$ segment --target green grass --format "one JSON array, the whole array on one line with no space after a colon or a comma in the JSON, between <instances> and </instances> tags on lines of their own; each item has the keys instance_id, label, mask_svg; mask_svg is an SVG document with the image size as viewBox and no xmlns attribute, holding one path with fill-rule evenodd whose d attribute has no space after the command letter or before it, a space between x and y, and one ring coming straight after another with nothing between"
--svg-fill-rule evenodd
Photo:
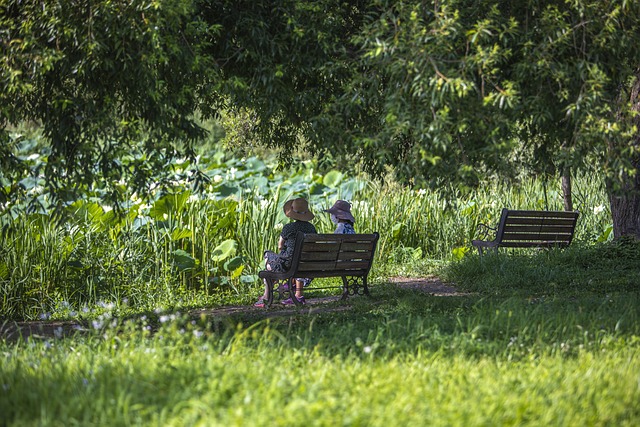
<instances>
[{"instance_id":1,"label":"green grass","mask_svg":"<svg viewBox=\"0 0 640 427\"><path fill-rule=\"evenodd\" d=\"M0 371L3 397L0 409L9 425L461 425L635 425L640 419L639 398L640 347L637 299L578 300L570 304L557 301L532 303L514 298L499 301L473 297L428 297L405 292L393 293L391 286L381 286L372 301L358 301L352 312L298 316L244 323L239 319L191 321L183 317L164 321L153 335L146 330L143 322L71 339L41 340L0 345L3 361Z\"/></svg>"},{"instance_id":2,"label":"green grass","mask_svg":"<svg viewBox=\"0 0 640 427\"><path fill-rule=\"evenodd\" d=\"M500 250L497 254L489 253L482 257L476 256L469 256L459 262L451 263L441 270L442 276L468 290L497 295L515 295L527 297L574 297L592 293L603 294L621 292L640 292L640 243L627 241L614 241L588 245L579 243L573 244L565 250Z\"/></svg>"},{"instance_id":3,"label":"green grass","mask_svg":"<svg viewBox=\"0 0 640 427\"><path fill-rule=\"evenodd\" d=\"M359 425L366 426L403 425L471 426L482 425L634 426L640 422L640 299L638 288L638 244L609 243L566 251L507 253L491 257L470 256L439 266L442 277L454 278L463 296L434 296L380 282L373 287L371 297L350 298L309 314L303 312L266 318L262 309L225 317L191 316L174 312L155 313L123 320L106 311L83 334L59 339L49 337L0 343L0 412L8 425L66 426L71 425L266 425ZM576 279L587 283L583 288L575 287Z\"/></svg>"}]
</instances>

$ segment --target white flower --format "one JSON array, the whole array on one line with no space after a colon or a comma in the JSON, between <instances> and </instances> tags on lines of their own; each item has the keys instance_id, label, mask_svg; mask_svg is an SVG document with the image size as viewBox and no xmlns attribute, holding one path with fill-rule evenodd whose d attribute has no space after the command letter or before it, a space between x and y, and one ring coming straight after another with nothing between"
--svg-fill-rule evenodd
<instances>
[{"instance_id":1,"label":"white flower","mask_svg":"<svg viewBox=\"0 0 640 427\"><path fill-rule=\"evenodd\" d=\"M222 181L223 179L224 178L220 175L216 175L213 177L213 181L216 183L218 183Z\"/></svg>"},{"instance_id":2,"label":"white flower","mask_svg":"<svg viewBox=\"0 0 640 427\"><path fill-rule=\"evenodd\" d=\"M593 212L596 216L597 215L605 210L605 206L604 205L600 205L593 208Z\"/></svg>"}]
</instances>

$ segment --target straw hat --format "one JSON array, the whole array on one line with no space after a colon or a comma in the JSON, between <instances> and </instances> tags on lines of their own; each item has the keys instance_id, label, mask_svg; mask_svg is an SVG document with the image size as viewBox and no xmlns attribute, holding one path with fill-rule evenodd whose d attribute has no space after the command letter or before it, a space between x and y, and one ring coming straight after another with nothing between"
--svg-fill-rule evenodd
<instances>
[{"instance_id":1,"label":"straw hat","mask_svg":"<svg viewBox=\"0 0 640 427\"><path fill-rule=\"evenodd\" d=\"M305 221L309 221L315 217L313 213L309 209L308 203L306 199L302 198L298 198L289 200L284 204L283 209L286 216L293 219Z\"/></svg>"},{"instance_id":2,"label":"straw hat","mask_svg":"<svg viewBox=\"0 0 640 427\"><path fill-rule=\"evenodd\" d=\"M355 219L350 211L351 204L343 200L337 200L331 208L323 210L334 215L336 218L351 221L349 222L355 223Z\"/></svg>"}]
</instances>

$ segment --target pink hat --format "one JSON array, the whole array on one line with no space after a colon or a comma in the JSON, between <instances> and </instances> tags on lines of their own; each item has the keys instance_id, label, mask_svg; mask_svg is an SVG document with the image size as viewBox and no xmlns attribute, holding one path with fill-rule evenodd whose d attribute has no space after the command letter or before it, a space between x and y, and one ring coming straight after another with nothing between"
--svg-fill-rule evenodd
<instances>
[{"instance_id":1,"label":"pink hat","mask_svg":"<svg viewBox=\"0 0 640 427\"><path fill-rule=\"evenodd\" d=\"M350 211L351 205L347 202L343 200L337 200L331 208L323 210L333 215L337 218L347 220L355 224L355 219Z\"/></svg>"}]
</instances>

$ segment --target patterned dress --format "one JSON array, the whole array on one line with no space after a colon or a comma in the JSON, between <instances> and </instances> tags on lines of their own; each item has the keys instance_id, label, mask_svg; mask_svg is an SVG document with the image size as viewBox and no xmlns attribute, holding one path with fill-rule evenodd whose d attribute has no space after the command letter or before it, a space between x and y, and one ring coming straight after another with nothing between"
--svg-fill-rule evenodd
<instances>
[{"instance_id":1,"label":"patterned dress","mask_svg":"<svg viewBox=\"0 0 640 427\"><path fill-rule=\"evenodd\" d=\"M309 222L296 220L296 221L284 225L283 229L280 236L284 239L284 244L279 254L272 251L265 251L264 256L268 268L275 272L283 272L288 270L291 266L291 260L293 255L297 233L301 232L309 234L313 234L317 233L315 226ZM305 286L309 285L305 281L311 282L311 279L297 279L305 282Z\"/></svg>"},{"instance_id":2,"label":"patterned dress","mask_svg":"<svg viewBox=\"0 0 640 427\"><path fill-rule=\"evenodd\" d=\"M356 234L353 223L349 222L339 222L336 229L333 234Z\"/></svg>"}]
</instances>

